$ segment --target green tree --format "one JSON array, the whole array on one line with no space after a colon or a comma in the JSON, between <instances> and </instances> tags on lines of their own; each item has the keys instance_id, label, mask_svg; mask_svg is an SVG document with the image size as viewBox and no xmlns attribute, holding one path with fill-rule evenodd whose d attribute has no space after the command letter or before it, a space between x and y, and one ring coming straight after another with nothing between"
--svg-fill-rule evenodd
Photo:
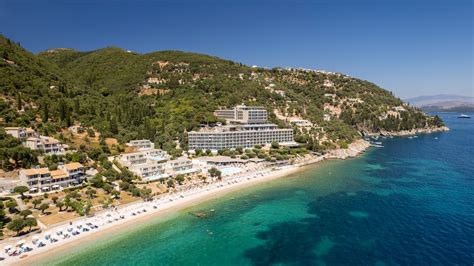
<instances>
[{"instance_id":1,"label":"green tree","mask_svg":"<svg viewBox=\"0 0 474 266\"><path fill-rule=\"evenodd\" d=\"M25 226L25 227L27 226L29 227L28 231L31 231L31 228L35 226L37 226L37 219L33 217L29 217L31 218L27 218L24 220Z\"/></svg>"},{"instance_id":2,"label":"green tree","mask_svg":"<svg viewBox=\"0 0 474 266\"><path fill-rule=\"evenodd\" d=\"M9 210L10 213L14 213L18 211L17 210L16 207L18 206L17 202L14 200L9 200L6 204L6 206Z\"/></svg>"},{"instance_id":3,"label":"green tree","mask_svg":"<svg viewBox=\"0 0 474 266\"><path fill-rule=\"evenodd\" d=\"M28 187L24 186L18 186L16 187L15 187L13 191L16 193L20 194L22 199L23 197L24 199L24 193L28 192L29 191Z\"/></svg>"},{"instance_id":4,"label":"green tree","mask_svg":"<svg viewBox=\"0 0 474 266\"><path fill-rule=\"evenodd\" d=\"M57 197L59 196L53 196L52 199L53 203L56 204L59 198Z\"/></svg>"},{"instance_id":5,"label":"green tree","mask_svg":"<svg viewBox=\"0 0 474 266\"><path fill-rule=\"evenodd\" d=\"M34 198L36 199L32 200L33 208L35 208L36 210L37 205L38 205L42 203L42 200L38 198Z\"/></svg>"},{"instance_id":6,"label":"green tree","mask_svg":"<svg viewBox=\"0 0 474 266\"><path fill-rule=\"evenodd\" d=\"M18 110L22 110L23 108L22 101L21 92L18 92L16 95L17 104L17 108Z\"/></svg>"},{"instance_id":7,"label":"green tree","mask_svg":"<svg viewBox=\"0 0 474 266\"><path fill-rule=\"evenodd\" d=\"M22 215L23 219L25 219L30 215L32 214L32 211L27 209L25 210L20 211L19 215L20 214L21 217Z\"/></svg>"},{"instance_id":8,"label":"green tree","mask_svg":"<svg viewBox=\"0 0 474 266\"><path fill-rule=\"evenodd\" d=\"M271 144L271 148L274 149L279 149L279 145L280 146L278 142L276 141L272 141Z\"/></svg>"},{"instance_id":9,"label":"green tree","mask_svg":"<svg viewBox=\"0 0 474 266\"><path fill-rule=\"evenodd\" d=\"M23 230L26 226L25 221L22 219L14 219L7 224L7 228L12 231L16 232L17 236L19 234L21 230Z\"/></svg>"},{"instance_id":10,"label":"green tree","mask_svg":"<svg viewBox=\"0 0 474 266\"><path fill-rule=\"evenodd\" d=\"M175 180L179 183L177 184L182 185L183 181L184 183L185 177L185 176L181 174L179 176L178 174L175 178Z\"/></svg>"},{"instance_id":11,"label":"green tree","mask_svg":"<svg viewBox=\"0 0 474 266\"><path fill-rule=\"evenodd\" d=\"M62 208L66 205L62 202L58 202L54 205L59 209L59 212L63 211Z\"/></svg>"},{"instance_id":12,"label":"green tree","mask_svg":"<svg viewBox=\"0 0 474 266\"><path fill-rule=\"evenodd\" d=\"M39 207L39 211L40 209L43 215L45 213L45 209L46 211L49 207L49 204L45 203L41 204Z\"/></svg>"},{"instance_id":13,"label":"green tree","mask_svg":"<svg viewBox=\"0 0 474 266\"><path fill-rule=\"evenodd\" d=\"M213 177L217 177L219 180L221 177L221 171L214 167L212 167L212 168L208 170L208 171L212 178Z\"/></svg>"}]
</instances>

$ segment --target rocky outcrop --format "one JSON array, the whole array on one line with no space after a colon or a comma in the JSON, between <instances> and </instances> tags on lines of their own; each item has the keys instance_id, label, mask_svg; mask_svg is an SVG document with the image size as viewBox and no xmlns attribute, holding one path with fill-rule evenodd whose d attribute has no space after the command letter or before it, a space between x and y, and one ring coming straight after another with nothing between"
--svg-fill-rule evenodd
<instances>
[{"instance_id":1,"label":"rocky outcrop","mask_svg":"<svg viewBox=\"0 0 474 266\"><path fill-rule=\"evenodd\" d=\"M359 139L350 144L349 144L347 149L336 149L332 150L328 153L325 156L326 159L345 159L350 157L354 157L360 154L370 147L370 143L369 142L362 139Z\"/></svg>"},{"instance_id":2,"label":"rocky outcrop","mask_svg":"<svg viewBox=\"0 0 474 266\"><path fill-rule=\"evenodd\" d=\"M449 131L449 128L445 126L441 127L432 127L417 129L408 130L396 131L397 132L381 130L379 134L379 135L384 136L410 136L420 134L428 134L432 133L439 132Z\"/></svg>"}]
</instances>

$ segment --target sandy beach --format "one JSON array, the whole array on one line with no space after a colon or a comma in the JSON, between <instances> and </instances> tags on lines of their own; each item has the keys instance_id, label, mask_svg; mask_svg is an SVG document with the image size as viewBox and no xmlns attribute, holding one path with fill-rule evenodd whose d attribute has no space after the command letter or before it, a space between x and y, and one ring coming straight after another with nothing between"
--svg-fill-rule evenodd
<instances>
[{"instance_id":1,"label":"sandy beach","mask_svg":"<svg viewBox=\"0 0 474 266\"><path fill-rule=\"evenodd\" d=\"M30 246L35 247L29 251L16 256L9 256L3 249L1 256L5 258L0 265L29 265L36 262L44 261L49 258L56 256L80 245L85 245L89 242L94 241L105 235L117 234L132 227L158 217L172 213L219 197L227 193L289 175L301 170L306 166L315 164L326 159L343 159L359 155L369 147L369 143L359 139L350 145L348 149L339 149L325 156L321 156L293 165L289 165L273 168L266 168L251 172L240 173L226 178L219 182L208 184L207 186L186 191L165 195L147 202L137 202L124 205L112 210L105 210L97 213L92 217L82 217L75 220L55 225L49 228L42 233L32 235L22 239ZM40 238L45 244L42 248L32 245L35 236ZM10 239L2 243L4 249L8 244L15 248L16 239ZM48 232L51 236L48 241L44 238ZM57 241L51 242L51 237Z\"/></svg>"},{"instance_id":2,"label":"sandy beach","mask_svg":"<svg viewBox=\"0 0 474 266\"><path fill-rule=\"evenodd\" d=\"M246 173L221 182L212 184L205 188L193 194L184 192L179 195L169 195L165 197L148 202L133 203L128 205L119 207L116 211L112 210L101 212L93 217L76 219L72 224L74 226L80 224L85 224L89 221L94 221L95 225L100 221L104 221L97 229L93 229L65 239L60 239L56 242L50 243L42 247L36 247L31 251L23 253L28 256L9 256L4 253L5 260L0 262L1 265L29 265L35 262L42 261L48 258L62 253L76 246L86 244L91 241L94 241L102 236L118 233L126 229L154 218L172 213L198 204L203 202L217 198L227 193L238 190L242 188L265 182L292 174L302 169L303 165L296 165L292 166L287 166L276 169L267 169L252 173ZM56 230L64 229L70 224L60 224L46 230L52 233ZM124 218L108 223L107 219L111 220L112 215L116 213L123 213ZM24 239L27 243L31 243L33 239L33 235ZM310 163L322 160L321 158ZM9 243L14 247L14 242ZM141 210L139 215L136 211ZM4 242L4 247L8 244ZM136 215L130 214L134 212Z\"/></svg>"}]
</instances>

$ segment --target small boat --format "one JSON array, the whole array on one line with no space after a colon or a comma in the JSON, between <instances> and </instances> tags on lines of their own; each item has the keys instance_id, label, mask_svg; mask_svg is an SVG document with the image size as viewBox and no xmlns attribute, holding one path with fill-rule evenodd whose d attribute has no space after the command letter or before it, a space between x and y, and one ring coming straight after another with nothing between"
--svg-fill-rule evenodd
<instances>
[{"instance_id":1,"label":"small boat","mask_svg":"<svg viewBox=\"0 0 474 266\"><path fill-rule=\"evenodd\" d=\"M378 147L381 148L385 146L378 144L371 144L371 146L376 147Z\"/></svg>"},{"instance_id":2,"label":"small boat","mask_svg":"<svg viewBox=\"0 0 474 266\"><path fill-rule=\"evenodd\" d=\"M472 118L470 116L465 114L462 114L457 117L459 118Z\"/></svg>"}]
</instances>

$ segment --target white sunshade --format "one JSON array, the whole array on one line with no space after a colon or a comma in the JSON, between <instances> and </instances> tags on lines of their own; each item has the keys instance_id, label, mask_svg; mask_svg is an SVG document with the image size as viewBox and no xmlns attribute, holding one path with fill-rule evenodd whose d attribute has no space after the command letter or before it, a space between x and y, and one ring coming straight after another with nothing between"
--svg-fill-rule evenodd
<instances>
[{"instance_id":1,"label":"white sunshade","mask_svg":"<svg viewBox=\"0 0 474 266\"><path fill-rule=\"evenodd\" d=\"M21 240L17 242L17 245L21 246L22 245L26 243L26 241L25 240Z\"/></svg>"},{"instance_id":2,"label":"white sunshade","mask_svg":"<svg viewBox=\"0 0 474 266\"><path fill-rule=\"evenodd\" d=\"M54 185L51 187L55 188L59 188L59 185Z\"/></svg>"},{"instance_id":3,"label":"white sunshade","mask_svg":"<svg viewBox=\"0 0 474 266\"><path fill-rule=\"evenodd\" d=\"M33 239L34 240L38 240L40 238L37 236L33 236L32 240Z\"/></svg>"},{"instance_id":4,"label":"white sunshade","mask_svg":"<svg viewBox=\"0 0 474 266\"><path fill-rule=\"evenodd\" d=\"M11 245L8 245L4 247L5 250L9 250L13 248Z\"/></svg>"},{"instance_id":5,"label":"white sunshade","mask_svg":"<svg viewBox=\"0 0 474 266\"><path fill-rule=\"evenodd\" d=\"M42 190L49 190L51 188L49 187L42 187Z\"/></svg>"}]
</instances>

